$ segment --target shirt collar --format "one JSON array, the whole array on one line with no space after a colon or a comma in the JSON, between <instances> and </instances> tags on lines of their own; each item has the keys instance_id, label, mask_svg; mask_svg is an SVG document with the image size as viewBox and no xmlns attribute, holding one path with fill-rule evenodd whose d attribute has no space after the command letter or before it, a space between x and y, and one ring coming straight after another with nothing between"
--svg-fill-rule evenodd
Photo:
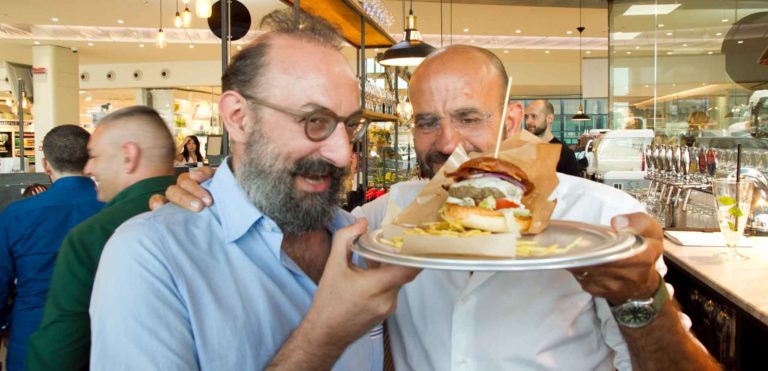
<instances>
[{"instance_id":1,"label":"shirt collar","mask_svg":"<svg viewBox=\"0 0 768 371\"><path fill-rule=\"evenodd\" d=\"M248 198L244 190L238 183L230 167L229 157L227 157L218 168L213 178L207 182L203 183L203 187L209 190L214 201L213 211L217 214L222 226L224 237L227 242L233 242L245 234L255 222L264 216L252 203Z\"/></svg>"},{"instance_id":2,"label":"shirt collar","mask_svg":"<svg viewBox=\"0 0 768 371\"><path fill-rule=\"evenodd\" d=\"M228 157L217 170L213 178L202 185L211 192L214 202L214 208L222 225L224 236L227 242L233 242L241 237L256 223L261 219L271 228L279 228L274 222L257 208L253 204L237 181L230 167L230 162ZM333 234L339 229L356 221L353 215L337 207L331 223L326 228Z\"/></svg>"},{"instance_id":3,"label":"shirt collar","mask_svg":"<svg viewBox=\"0 0 768 371\"><path fill-rule=\"evenodd\" d=\"M108 204L108 206L115 204L134 197L140 196L146 193L153 193L162 192L169 186L175 184L175 176L158 176L141 180L124 189L115 196Z\"/></svg>"},{"instance_id":4,"label":"shirt collar","mask_svg":"<svg viewBox=\"0 0 768 371\"><path fill-rule=\"evenodd\" d=\"M90 178L85 176L68 176L59 178L51 184L51 189L56 188L61 190L72 189L91 186L95 189L96 186L94 181Z\"/></svg>"}]
</instances>

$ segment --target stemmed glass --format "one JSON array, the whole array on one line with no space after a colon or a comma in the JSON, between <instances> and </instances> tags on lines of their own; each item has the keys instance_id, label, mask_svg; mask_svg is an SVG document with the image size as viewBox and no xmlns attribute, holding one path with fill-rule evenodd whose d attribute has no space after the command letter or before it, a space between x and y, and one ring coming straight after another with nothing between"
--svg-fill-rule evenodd
<instances>
[{"instance_id":1,"label":"stemmed glass","mask_svg":"<svg viewBox=\"0 0 768 371\"><path fill-rule=\"evenodd\" d=\"M736 181L736 179L715 179L712 183L712 187L715 200L717 218L720 229L724 236L728 251L717 255L725 260L732 261L739 261L748 259L748 257L739 253L737 247L739 240L743 234L744 230L750 210L754 187L753 183L749 181Z\"/></svg>"}]
</instances>

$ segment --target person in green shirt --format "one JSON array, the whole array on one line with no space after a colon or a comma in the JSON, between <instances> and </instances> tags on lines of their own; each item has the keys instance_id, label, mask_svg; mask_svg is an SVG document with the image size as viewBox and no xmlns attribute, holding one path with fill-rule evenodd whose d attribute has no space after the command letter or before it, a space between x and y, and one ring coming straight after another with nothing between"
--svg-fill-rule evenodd
<instances>
[{"instance_id":1,"label":"person in green shirt","mask_svg":"<svg viewBox=\"0 0 768 371\"><path fill-rule=\"evenodd\" d=\"M134 216L149 210L148 201L151 195L162 192L170 185L175 183L173 162L175 155L174 141L162 118L152 108L145 106L133 106L116 111L102 119L88 142L89 159L84 172L97 180L98 199L108 203L101 211L77 226L66 236L58 254L40 328L29 339L27 355L27 370L88 370L91 339L90 332L89 304L95 275L102 250L113 232L124 222Z\"/></svg>"}]
</instances>

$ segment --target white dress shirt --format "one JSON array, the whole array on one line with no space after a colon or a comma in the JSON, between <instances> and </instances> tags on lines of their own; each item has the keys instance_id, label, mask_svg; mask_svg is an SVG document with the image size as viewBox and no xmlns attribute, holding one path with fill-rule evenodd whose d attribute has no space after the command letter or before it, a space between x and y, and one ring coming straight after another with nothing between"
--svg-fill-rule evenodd
<instances>
[{"instance_id":1,"label":"white dress shirt","mask_svg":"<svg viewBox=\"0 0 768 371\"><path fill-rule=\"evenodd\" d=\"M584 292L571 273L565 270L554 270L515 272L474 272L426 270L400 291L396 313L388 321L393 356L397 370L592 370L631 369L629 352L606 301ZM560 183L551 196L558 200L552 219L608 225L613 216L644 211L637 201L623 192L599 183L557 173ZM426 181L410 181L394 185L389 194L352 211L354 215L367 217L371 231L379 227L390 203L404 209L415 197ZM664 275L666 268L660 257L656 269ZM683 323L689 328L691 323L686 316Z\"/></svg>"}]
</instances>

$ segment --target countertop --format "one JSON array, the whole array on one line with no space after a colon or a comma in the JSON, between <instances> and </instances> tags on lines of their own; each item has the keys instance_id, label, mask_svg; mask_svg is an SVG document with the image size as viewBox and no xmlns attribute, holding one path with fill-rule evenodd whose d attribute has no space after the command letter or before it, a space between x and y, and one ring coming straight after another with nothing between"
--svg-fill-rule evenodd
<instances>
[{"instance_id":1,"label":"countertop","mask_svg":"<svg viewBox=\"0 0 768 371\"><path fill-rule=\"evenodd\" d=\"M768 325L768 289L765 284L768 280L768 237L750 237L752 247L739 248L740 252L751 259L741 261L724 261L714 255L728 250L724 247L708 247L680 246L668 240L664 241L664 255L666 259L675 263L700 280L705 284L763 323Z\"/></svg>"}]
</instances>

